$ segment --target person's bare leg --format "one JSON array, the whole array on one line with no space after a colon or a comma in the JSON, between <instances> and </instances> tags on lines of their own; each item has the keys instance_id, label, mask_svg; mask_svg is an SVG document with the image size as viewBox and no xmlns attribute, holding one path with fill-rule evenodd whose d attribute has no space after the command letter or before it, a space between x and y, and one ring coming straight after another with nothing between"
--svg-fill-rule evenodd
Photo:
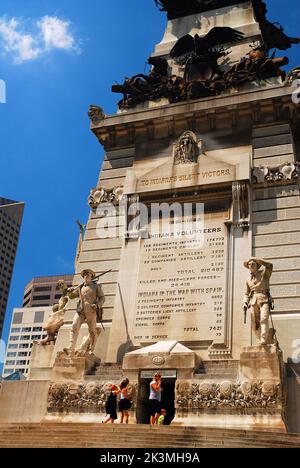
<instances>
[{"instance_id":1,"label":"person's bare leg","mask_svg":"<svg viewBox=\"0 0 300 468\"><path fill-rule=\"evenodd\" d=\"M124 420L124 412L122 411L121 415L121 419L120 424L123 424Z\"/></svg>"},{"instance_id":2,"label":"person's bare leg","mask_svg":"<svg viewBox=\"0 0 300 468\"><path fill-rule=\"evenodd\" d=\"M151 425L155 425L155 416L151 416L150 423Z\"/></svg>"},{"instance_id":3,"label":"person's bare leg","mask_svg":"<svg viewBox=\"0 0 300 468\"><path fill-rule=\"evenodd\" d=\"M128 424L129 422L129 414L127 411L125 414L125 423Z\"/></svg>"}]
</instances>

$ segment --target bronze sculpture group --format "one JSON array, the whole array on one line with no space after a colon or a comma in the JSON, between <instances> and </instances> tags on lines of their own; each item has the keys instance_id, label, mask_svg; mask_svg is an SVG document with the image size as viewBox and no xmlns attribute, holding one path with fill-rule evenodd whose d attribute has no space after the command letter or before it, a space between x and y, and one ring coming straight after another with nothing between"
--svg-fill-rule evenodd
<instances>
[{"instance_id":1,"label":"bronze sculpture group","mask_svg":"<svg viewBox=\"0 0 300 468\"><path fill-rule=\"evenodd\" d=\"M123 94L123 98L119 103L119 109L129 109L144 102L165 99L172 103L211 96L215 96L231 88L235 88L247 83L258 80L264 80L275 77L285 78L285 72L280 68L288 64L288 57L275 58L275 51L270 55L271 49L285 50L296 44L300 44L300 39L287 36L281 26L271 22L266 18L267 6L262 0L252 0L256 18L260 25L262 32L262 40L257 44L253 44L248 54L240 59L240 62L229 68L223 67L219 60L226 57L231 53L229 45L243 40L245 34L241 32L228 27L216 27L211 29L206 36L200 37L197 33L194 37L188 34L180 38L170 52L168 58L151 57L148 62L152 67L150 74L138 74L130 78L126 78L123 84L112 85L112 92ZM155 0L156 4L162 11L166 11L169 19L172 19L212 9L234 4L233 0L187 0L183 2L179 0ZM170 64L175 63L183 68L183 76L173 75L170 71Z\"/></svg>"}]
</instances>

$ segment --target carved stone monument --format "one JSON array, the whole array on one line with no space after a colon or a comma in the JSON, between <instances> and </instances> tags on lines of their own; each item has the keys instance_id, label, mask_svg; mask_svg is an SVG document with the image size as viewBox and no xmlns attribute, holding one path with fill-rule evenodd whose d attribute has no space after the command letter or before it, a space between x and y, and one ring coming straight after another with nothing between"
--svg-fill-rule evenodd
<instances>
[{"instance_id":1,"label":"carved stone monument","mask_svg":"<svg viewBox=\"0 0 300 468\"><path fill-rule=\"evenodd\" d=\"M88 339L84 340L81 345L78 352L84 355L89 352L93 355L96 345L96 341L98 337L97 326L97 320L102 321L102 308L105 301L105 297L103 293L101 285L95 283L96 274L91 269L87 269L80 272L84 282L81 286L73 288L68 288L67 293L71 299L80 298L77 306L75 318L74 318L70 334L69 348L64 348L67 355L72 355L75 353L76 345L81 326L86 322L89 330L89 335Z\"/></svg>"},{"instance_id":2,"label":"carved stone monument","mask_svg":"<svg viewBox=\"0 0 300 468\"><path fill-rule=\"evenodd\" d=\"M251 274L246 284L246 293L244 299L244 308L246 313L247 308L251 308L251 315L252 329L256 337L258 344L264 345L268 344L269 328L270 313L273 306L273 300L270 293L270 280L273 270L273 264L262 259L253 258L243 264L244 266L250 270ZM261 266L265 267L263 273L261 270Z\"/></svg>"}]
</instances>

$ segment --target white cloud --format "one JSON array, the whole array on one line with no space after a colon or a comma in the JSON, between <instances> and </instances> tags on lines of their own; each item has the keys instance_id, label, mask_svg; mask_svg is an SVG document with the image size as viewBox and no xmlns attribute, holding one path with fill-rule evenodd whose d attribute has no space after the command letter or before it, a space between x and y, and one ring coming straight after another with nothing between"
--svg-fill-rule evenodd
<instances>
[{"instance_id":1,"label":"white cloud","mask_svg":"<svg viewBox=\"0 0 300 468\"><path fill-rule=\"evenodd\" d=\"M40 54L41 50L36 44L36 40L32 35L23 33L18 30L20 25L19 21L14 18L8 21L0 17L0 38L5 52L12 54L16 63L21 63L25 61L30 60L37 58Z\"/></svg>"},{"instance_id":2,"label":"white cloud","mask_svg":"<svg viewBox=\"0 0 300 468\"><path fill-rule=\"evenodd\" d=\"M37 24L41 30L46 50L56 49L71 50L76 50L77 48L75 43L75 39L69 30L71 24L56 17L44 16Z\"/></svg>"},{"instance_id":3,"label":"white cloud","mask_svg":"<svg viewBox=\"0 0 300 468\"><path fill-rule=\"evenodd\" d=\"M31 32L23 32L24 25L22 20L14 18L8 19L4 17L0 17L0 48L7 54L12 56L15 63L20 64L27 61L33 60L50 51L57 49L67 51L80 52L76 42L75 38L70 31L70 23L57 17L45 16L35 22Z\"/></svg>"}]
</instances>

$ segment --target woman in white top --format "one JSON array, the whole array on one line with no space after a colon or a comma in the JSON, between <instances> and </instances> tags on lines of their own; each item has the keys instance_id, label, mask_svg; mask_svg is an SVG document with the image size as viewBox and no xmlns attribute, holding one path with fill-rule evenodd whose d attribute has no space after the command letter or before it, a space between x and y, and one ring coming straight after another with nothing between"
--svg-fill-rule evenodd
<instances>
[{"instance_id":1,"label":"woman in white top","mask_svg":"<svg viewBox=\"0 0 300 468\"><path fill-rule=\"evenodd\" d=\"M161 378L161 374L157 373L154 376L154 378L150 384L150 394L149 398L150 410L151 419L150 420L150 424L153 425L157 424L157 422L161 412L161 401L162 397Z\"/></svg>"}]
</instances>

